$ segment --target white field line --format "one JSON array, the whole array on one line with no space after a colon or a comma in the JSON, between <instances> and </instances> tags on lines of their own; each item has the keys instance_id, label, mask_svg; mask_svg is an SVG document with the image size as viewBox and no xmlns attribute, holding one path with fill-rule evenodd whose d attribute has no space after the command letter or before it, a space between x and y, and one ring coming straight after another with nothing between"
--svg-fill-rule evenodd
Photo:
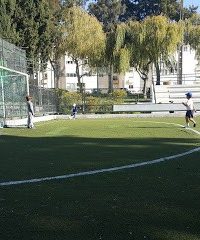
<instances>
[{"instance_id":1,"label":"white field line","mask_svg":"<svg viewBox=\"0 0 200 240\"><path fill-rule=\"evenodd\" d=\"M23 180L13 181L1 182L0 185L1 186L20 185L21 184L35 183L55 180L72 178L82 176L93 175L101 173L117 171L119 170L135 168L143 166L150 165L162 162L167 161L185 156L189 155L193 153L198 152L200 151L200 147L198 147L191 150L178 154L173 155L166 157L164 157L157 159L149 161L127 165L122 166L96 170L81 172L63 175L51 177L38 178L32 179ZM177 125L183 127L185 126L183 126L178 124L161 122L155 122L158 123L168 124ZM200 135L200 132L199 132L196 130L188 128L185 129L190 130Z\"/></svg>"},{"instance_id":2,"label":"white field line","mask_svg":"<svg viewBox=\"0 0 200 240\"><path fill-rule=\"evenodd\" d=\"M178 126L185 129L186 130L191 131L199 135L200 135L200 132L194 129L195 128L185 127L184 125L173 123L162 122L148 121L139 121L142 122L157 123L161 124L165 124Z\"/></svg>"}]
</instances>

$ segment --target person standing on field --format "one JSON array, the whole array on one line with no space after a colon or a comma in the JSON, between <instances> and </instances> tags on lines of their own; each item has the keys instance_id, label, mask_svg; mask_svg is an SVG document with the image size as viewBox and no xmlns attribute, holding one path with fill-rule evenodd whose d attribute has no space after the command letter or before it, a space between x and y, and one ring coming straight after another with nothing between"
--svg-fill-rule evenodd
<instances>
[{"instance_id":1,"label":"person standing on field","mask_svg":"<svg viewBox=\"0 0 200 240\"><path fill-rule=\"evenodd\" d=\"M78 109L75 103L74 102L72 109L71 115L71 119L75 119L74 120L76 119L76 115L78 111Z\"/></svg>"},{"instance_id":2,"label":"person standing on field","mask_svg":"<svg viewBox=\"0 0 200 240\"><path fill-rule=\"evenodd\" d=\"M186 116L185 114L186 126L184 127L189 127L189 122L190 120L193 124L193 127L196 127L196 122L193 118L195 110L194 105L192 98L192 94L193 93L189 92L185 94L187 99L187 101L186 102L182 102L182 103L186 108Z\"/></svg>"},{"instance_id":3,"label":"person standing on field","mask_svg":"<svg viewBox=\"0 0 200 240\"><path fill-rule=\"evenodd\" d=\"M34 126L33 122L34 114L33 104L31 100L32 100L32 97L28 96L26 96L27 104L28 118L27 123L27 127L29 128L33 128Z\"/></svg>"}]
</instances>

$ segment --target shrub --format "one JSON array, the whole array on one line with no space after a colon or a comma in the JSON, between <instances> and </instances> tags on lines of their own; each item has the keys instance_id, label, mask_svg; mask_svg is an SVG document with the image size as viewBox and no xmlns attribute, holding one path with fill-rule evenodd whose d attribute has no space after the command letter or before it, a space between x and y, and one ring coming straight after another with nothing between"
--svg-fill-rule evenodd
<instances>
[{"instance_id":1,"label":"shrub","mask_svg":"<svg viewBox=\"0 0 200 240\"><path fill-rule=\"evenodd\" d=\"M67 92L69 91L59 89L57 92L58 98L58 105L59 113L67 114L71 112L72 105L75 103L78 105L81 105L82 103L82 98L80 93L74 92Z\"/></svg>"},{"instance_id":2,"label":"shrub","mask_svg":"<svg viewBox=\"0 0 200 240\"><path fill-rule=\"evenodd\" d=\"M120 103L124 102L124 98L128 97L127 96L127 92L125 90L121 89L122 90L114 90L110 95L114 101L114 102L119 103Z\"/></svg>"}]
</instances>

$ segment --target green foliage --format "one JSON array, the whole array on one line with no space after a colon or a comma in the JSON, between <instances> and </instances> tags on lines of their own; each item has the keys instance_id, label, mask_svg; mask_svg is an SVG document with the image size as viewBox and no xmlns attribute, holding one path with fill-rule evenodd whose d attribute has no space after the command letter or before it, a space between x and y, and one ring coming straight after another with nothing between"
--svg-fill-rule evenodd
<instances>
[{"instance_id":1,"label":"green foliage","mask_svg":"<svg viewBox=\"0 0 200 240\"><path fill-rule=\"evenodd\" d=\"M29 72L33 72L33 68L37 68L38 64L38 60L45 64L49 58L53 51L55 44L55 39L57 38L57 34L58 28L56 28L57 22L54 13L59 8L59 4L56 0L49 2L49 0L8 0L0 0L0 5L1 9L0 16L0 23L1 27L0 32L0 36L7 39L8 41L26 49L27 55L28 60Z\"/></svg>"},{"instance_id":2,"label":"green foliage","mask_svg":"<svg viewBox=\"0 0 200 240\"><path fill-rule=\"evenodd\" d=\"M110 95L111 97L115 103L120 103L124 102L124 100L127 96L127 94L125 90L113 90L112 94L111 92Z\"/></svg>"},{"instance_id":3,"label":"green foliage","mask_svg":"<svg viewBox=\"0 0 200 240\"><path fill-rule=\"evenodd\" d=\"M112 110L112 105L116 103L123 103L127 96L127 94L125 90L115 90L111 93L106 95L107 94L103 94L100 96L94 96L87 94L83 93L71 92L66 91L66 90L59 89L57 90L58 104L58 108L60 113L70 114L72 106L75 103L79 106L85 105L85 112L90 112L88 113L95 112L100 112L102 113L107 112L111 112Z\"/></svg>"},{"instance_id":4,"label":"green foliage","mask_svg":"<svg viewBox=\"0 0 200 240\"><path fill-rule=\"evenodd\" d=\"M163 16L153 16L151 17L147 17L144 21L140 22L136 21L130 21L128 24L128 29L127 33L128 37L128 41L131 57L131 64L140 72L141 72L145 80L148 74L149 69L149 65L152 63L157 64L159 59L167 60L170 55L174 53L176 49L178 44L182 41L183 29L181 23L172 22L167 18Z\"/></svg>"},{"instance_id":5,"label":"green foliage","mask_svg":"<svg viewBox=\"0 0 200 240\"><path fill-rule=\"evenodd\" d=\"M67 7L80 6L85 7L86 2L88 2L88 0L62 0L61 4L65 7Z\"/></svg>"},{"instance_id":6,"label":"green foliage","mask_svg":"<svg viewBox=\"0 0 200 240\"><path fill-rule=\"evenodd\" d=\"M78 104L76 105L81 105L82 103L82 97L80 93L74 92L69 92L65 90L59 89L57 90L58 102L58 109L60 113L62 113L69 114L74 103Z\"/></svg>"},{"instance_id":7,"label":"green foliage","mask_svg":"<svg viewBox=\"0 0 200 240\"><path fill-rule=\"evenodd\" d=\"M99 110L99 108L101 104L101 99L97 97L89 96L87 97L86 98L87 112L98 112Z\"/></svg>"},{"instance_id":8,"label":"green foliage","mask_svg":"<svg viewBox=\"0 0 200 240\"><path fill-rule=\"evenodd\" d=\"M182 41L182 32L181 25L174 22L170 22L166 17L160 16L152 16L154 17L149 17L144 20L144 26L146 30L146 32L145 41L147 45L147 51L149 51L149 57L152 62L157 62L160 57L165 58L169 55L175 52L176 49L178 44Z\"/></svg>"},{"instance_id":9,"label":"green foliage","mask_svg":"<svg viewBox=\"0 0 200 240\"><path fill-rule=\"evenodd\" d=\"M42 63L46 63L50 56L52 52L54 41L52 40L56 37L51 36L55 33L55 24L52 10L49 4L46 0L38 1L29 0L25 1L21 0L18 0L16 15L17 21L16 20L17 28L17 32L19 32L20 38L19 45L26 47L28 57L33 67L37 67L33 61L38 62L38 59L40 59Z\"/></svg>"},{"instance_id":10,"label":"green foliage","mask_svg":"<svg viewBox=\"0 0 200 240\"><path fill-rule=\"evenodd\" d=\"M180 19L180 11L182 11L184 20L185 19L190 18L192 14L196 12L197 8L198 7L192 6L188 8L184 8L184 6L182 10L181 1L183 0L131 0L124 0L125 6L126 4L126 9L125 14L122 16L122 20L134 19L140 21L145 19L146 17L151 16L156 16L160 15L165 16L171 19L172 20L179 21Z\"/></svg>"},{"instance_id":11,"label":"green foliage","mask_svg":"<svg viewBox=\"0 0 200 240\"><path fill-rule=\"evenodd\" d=\"M112 96L103 97L99 97L90 96L86 97L85 106L86 104L86 112L93 113L108 113L112 112L112 105L117 102L112 99Z\"/></svg>"},{"instance_id":12,"label":"green foliage","mask_svg":"<svg viewBox=\"0 0 200 240\"><path fill-rule=\"evenodd\" d=\"M126 48L121 48L119 51L119 55L117 59L116 60L116 67L117 65L116 71L119 73L123 73L124 75L126 71L127 72L130 67L130 53L129 49L125 47Z\"/></svg>"},{"instance_id":13,"label":"green foliage","mask_svg":"<svg viewBox=\"0 0 200 240\"><path fill-rule=\"evenodd\" d=\"M125 5L123 5L121 0L114 0L110 1L106 0L98 0L94 3L91 3L89 6L89 12L95 16L96 16L99 21L103 23L104 28L105 32L109 32L113 30L114 27L115 29L115 27L117 23L118 25L120 16L124 13L125 9Z\"/></svg>"},{"instance_id":14,"label":"green foliage","mask_svg":"<svg viewBox=\"0 0 200 240\"><path fill-rule=\"evenodd\" d=\"M185 41L188 45L189 43L191 47L197 51L197 55L200 56L200 14L196 14L192 16L192 18L186 20L185 23Z\"/></svg>"},{"instance_id":15,"label":"green foliage","mask_svg":"<svg viewBox=\"0 0 200 240\"><path fill-rule=\"evenodd\" d=\"M17 42L19 39L18 32L17 34L16 27L15 17L16 7L16 0L0 0L0 10L1 8L0 15L0 37L5 39L10 42L17 43Z\"/></svg>"},{"instance_id":16,"label":"green foliage","mask_svg":"<svg viewBox=\"0 0 200 240\"><path fill-rule=\"evenodd\" d=\"M62 26L63 40L60 45L60 50L63 54L68 53L68 55L72 57L76 64L76 71L78 83L81 87L81 78L79 70L80 64L80 60L87 59L90 66L94 66L101 59L105 49L105 35L103 31L102 26L98 20L93 16L89 15L89 14L79 7L75 6L70 8L65 9L63 16L63 22ZM82 88L80 88L80 92L82 92Z\"/></svg>"},{"instance_id":17,"label":"green foliage","mask_svg":"<svg viewBox=\"0 0 200 240\"><path fill-rule=\"evenodd\" d=\"M101 25L96 18L90 15L82 9L78 7L71 7L73 8L66 9L64 13L64 21L62 30L63 34L63 40L61 48L63 49L63 53L68 52L69 55L76 59L83 59L87 58L90 62L101 57L104 50L105 42L105 36Z\"/></svg>"},{"instance_id":18,"label":"green foliage","mask_svg":"<svg viewBox=\"0 0 200 240\"><path fill-rule=\"evenodd\" d=\"M98 0L97 2L91 3L89 7L89 11L97 17L99 21L103 23L104 29L106 33L106 45L104 57L101 62L98 63L100 67L104 66L108 66L109 78L109 91L112 92L112 79L113 71L121 73L129 69L129 57L128 50L125 45L126 28L126 24L120 23L119 18L123 14L125 9L123 4L121 0L120 1L116 0L112 1L102 0Z\"/></svg>"}]
</instances>

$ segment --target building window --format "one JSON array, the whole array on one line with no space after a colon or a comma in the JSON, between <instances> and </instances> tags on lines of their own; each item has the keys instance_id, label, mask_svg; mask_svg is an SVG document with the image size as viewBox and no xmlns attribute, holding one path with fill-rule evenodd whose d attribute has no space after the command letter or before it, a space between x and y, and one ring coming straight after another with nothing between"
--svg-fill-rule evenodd
<instances>
[{"instance_id":1,"label":"building window","mask_svg":"<svg viewBox=\"0 0 200 240\"><path fill-rule=\"evenodd\" d=\"M76 73L66 73L66 77L77 77Z\"/></svg>"},{"instance_id":2,"label":"building window","mask_svg":"<svg viewBox=\"0 0 200 240\"><path fill-rule=\"evenodd\" d=\"M73 64L73 61L66 61L66 64Z\"/></svg>"},{"instance_id":3,"label":"building window","mask_svg":"<svg viewBox=\"0 0 200 240\"><path fill-rule=\"evenodd\" d=\"M133 85L129 85L129 89L133 89Z\"/></svg>"}]
</instances>

